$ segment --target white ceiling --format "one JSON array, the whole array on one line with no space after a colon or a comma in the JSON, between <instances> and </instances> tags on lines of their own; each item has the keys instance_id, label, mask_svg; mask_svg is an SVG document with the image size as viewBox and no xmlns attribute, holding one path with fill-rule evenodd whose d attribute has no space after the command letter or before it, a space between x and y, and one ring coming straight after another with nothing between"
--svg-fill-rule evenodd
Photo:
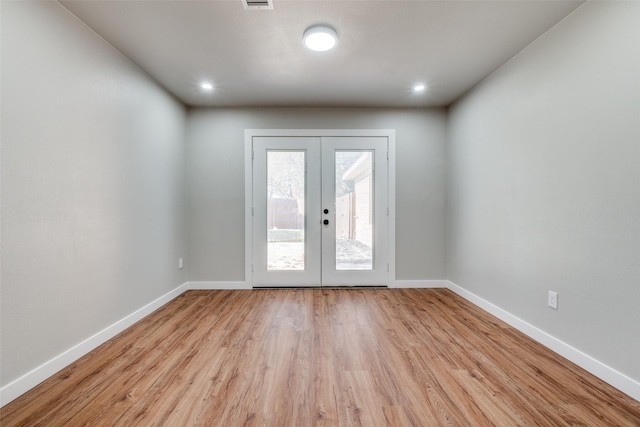
<instances>
[{"instance_id":1,"label":"white ceiling","mask_svg":"<svg viewBox=\"0 0 640 427\"><path fill-rule=\"evenodd\" d=\"M243 9L241 0L160 1L62 0L62 4L185 103L195 106L447 106L579 6L584 1L378 1L274 0L274 10L259 11ZM318 53L306 50L302 44L302 34L307 27L320 23L332 25L339 33L339 44L333 51ZM203 79L210 79L216 87L214 93L204 94L197 85ZM412 85L423 81L430 87L425 94L412 94Z\"/></svg>"}]
</instances>

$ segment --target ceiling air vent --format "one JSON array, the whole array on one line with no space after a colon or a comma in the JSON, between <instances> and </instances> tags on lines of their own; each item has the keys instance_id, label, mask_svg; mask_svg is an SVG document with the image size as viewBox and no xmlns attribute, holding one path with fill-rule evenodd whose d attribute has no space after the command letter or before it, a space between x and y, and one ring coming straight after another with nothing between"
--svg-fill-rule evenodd
<instances>
[{"instance_id":1,"label":"ceiling air vent","mask_svg":"<svg viewBox=\"0 0 640 427\"><path fill-rule=\"evenodd\" d=\"M273 0L242 0L242 3L245 10L270 10L274 9Z\"/></svg>"}]
</instances>

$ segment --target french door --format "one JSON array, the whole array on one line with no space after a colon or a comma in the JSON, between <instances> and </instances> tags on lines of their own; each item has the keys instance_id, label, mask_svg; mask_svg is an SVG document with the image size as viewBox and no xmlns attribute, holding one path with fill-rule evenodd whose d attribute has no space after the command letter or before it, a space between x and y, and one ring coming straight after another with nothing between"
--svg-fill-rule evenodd
<instances>
[{"instance_id":1,"label":"french door","mask_svg":"<svg viewBox=\"0 0 640 427\"><path fill-rule=\"evenodd\" d=\"M389 219L388 176L388 138L383 136L360 137L288 136L253 136L252 141L252 286L335 286L384 285L388 283L389 259L388 227Z\"/></svg>"}]
</instances>

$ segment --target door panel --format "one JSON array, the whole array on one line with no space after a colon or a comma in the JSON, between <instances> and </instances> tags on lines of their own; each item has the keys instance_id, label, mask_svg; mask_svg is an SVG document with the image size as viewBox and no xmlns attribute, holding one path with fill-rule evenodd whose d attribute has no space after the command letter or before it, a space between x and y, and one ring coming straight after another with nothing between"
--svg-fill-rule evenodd
<instances>
[{"instance_id":1,"label":"door panel","mask_svg":"<svg viewBox=\"0 0 640 427\"><path fill-rule=\"evenodd\" d=\"M322 142L322 208L331 212L323 217L330 217L329 224L323 225L322 242L322 283L327 286L354 285L386 285L388 278L388 247L387 144L387 137L323 137Z\"/></svg>"},{"instance_id":2,"label":"door panel","mask_svg":"<svg viewBox=\"0 0 640 427\"><path fill-rule=\"evenodd\" d=\"M320 137L290 137L286 138L258 137L254 139L253 154L254 158L253 183L253 232L254 236L253 255L253 286L317 286L321 285L320 268L321 257L320 246L320 197L316 189L320 186Z\"/></svg>"}]
</instances>

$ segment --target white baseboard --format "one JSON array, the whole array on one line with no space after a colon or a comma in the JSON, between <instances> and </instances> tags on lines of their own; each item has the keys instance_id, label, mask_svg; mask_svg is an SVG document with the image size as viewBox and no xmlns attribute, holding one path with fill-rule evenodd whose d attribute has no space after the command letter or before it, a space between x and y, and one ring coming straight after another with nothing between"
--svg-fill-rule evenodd
<instances>
[{"instance_id":1,"label":"white baseboard","mask_svg":"<svg viewBox=\"0 0 640 427\"><path fill-rule=\"evenodd\" d=\"M218 281L197 281L195 282L187 282L186 284L189 290L235 290L252 289L252 285L244 281L230 281L226 282Z\"/></svg>"},{"instance_id":2,"label":"white baseboard","mask_svg":"<svg viewBox=\"0 0 640 427\"><path fill-rule=\"evenodd\" d=\"M510 313L490 302L447 280L447 288L474 304L502 320L511 326L552 350L623 392L635 399L640 401L640 382L633 379L586 354Z\"/></svg>"},{"instance_id":3,"label":"white baseboard","mask_svg":"<svg viewBox=\"0 0 640 427\"><path fill-rule=\"evenodd\" d=\"M227 282L217 281L197 281L193 282L187 282L186 284L189 290L231 290L254 289L250 283L242 281L231 281ZM447 288L449 283L445 280L395 280L389 286L389 288Z\"/></svg>"},{"instance_id":4,"label":"white baseboard","mask_svg":"<svg viewBox=\"0 0 640 427\"><path fill-rule=\"evenodd\" d=\"M53 375L91 351L162 306L188 290L187 282L137 310L99 332L81 342L1 388L0 389L0 408Z\"/></svg>"},{"instance_id":5,"label":"white baseboard","mask_svg":"<svg viewBox=\"0 0 640 427\"><path fill-rule=\"evenodd\" d=\"M396 280L389 285L390 288L448 288L448 281L444 280Z\"/></svg>"}]
</instances>

